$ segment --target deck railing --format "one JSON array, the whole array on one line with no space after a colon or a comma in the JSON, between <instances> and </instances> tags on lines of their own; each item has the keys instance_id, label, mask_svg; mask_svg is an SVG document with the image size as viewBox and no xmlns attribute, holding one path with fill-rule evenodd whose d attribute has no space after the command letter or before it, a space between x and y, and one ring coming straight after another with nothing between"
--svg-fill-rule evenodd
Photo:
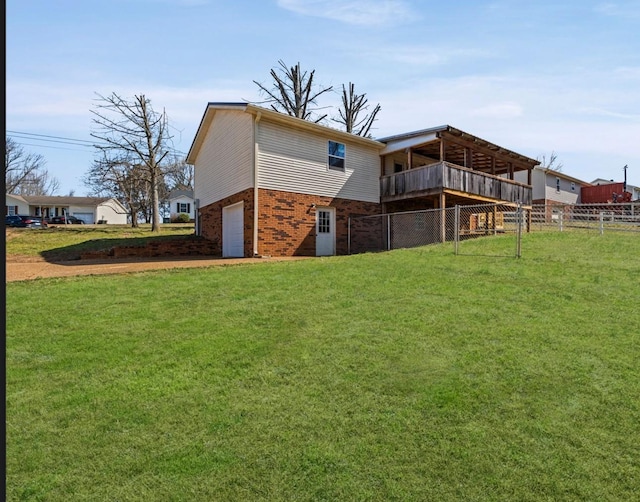
<instances>
[{"instance_id":1,"label":"deck railing","mask_svg":"<svg viewBox=\"0 0 640 502\"><path fill-rule=\"evenodd\" d=\"M380 184L382 201L386 202L411 198L420 196L437 194L445 190L450 190L502 201L530 205L532 201L532 191L529 185L458 166L445 162L440 162L433 164L381 177Z\"/></svg>"}]
</instances>

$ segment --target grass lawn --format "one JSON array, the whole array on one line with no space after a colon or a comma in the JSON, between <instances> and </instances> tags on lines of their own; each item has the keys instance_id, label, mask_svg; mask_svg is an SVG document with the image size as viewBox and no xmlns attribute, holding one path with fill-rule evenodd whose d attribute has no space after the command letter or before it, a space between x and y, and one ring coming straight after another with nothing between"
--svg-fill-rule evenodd
<instances>
[{"instance_id":1,"label":"grass lawn","mask_svg":"<svg viewBox=\"0 0 640 502\"><path fill-rule=\"evenodd\" d=\"M152 233L150 224L141 224L137 229L127 225L81 225L53 226L40 229L6 228L6 256L18 255L23 256L41 256L47 259L56 260L77 259L81 252L96 250L108 249L117 245L142 245L151 240L171 239L194 234L194 224L162 224L160 232Z\"/></svg>"},{"instance_id":2,"label":"grass lawn","mask_svg":"<svg viewBox=\"0 0 640 502\"><path fill-rule=\"evenodd\" d=\"M451 245L315 260L64 279L51 279L7 284L6 494L8 500L201 501L303 500L626 501L640 499L640 242L638 235L597 235L557 233L524 235L522 259L453 255ZM505 245L503 236L464 243L467 254L477 245L483 252Z\"/></svg>"}]
</instances>

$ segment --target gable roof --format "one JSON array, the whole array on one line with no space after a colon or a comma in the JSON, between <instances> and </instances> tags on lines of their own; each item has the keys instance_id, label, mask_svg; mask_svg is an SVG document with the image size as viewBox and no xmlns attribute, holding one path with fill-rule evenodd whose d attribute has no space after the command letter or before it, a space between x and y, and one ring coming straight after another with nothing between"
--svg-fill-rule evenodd
<instances>
[{"instance_id":1,"label":"gable roof","mask_svg":"<svg viewBox=\"0 0 640 502\"><path fill-rule=\"evenodd\" d=\"M194 191L192 190L173 190L168 194L168 199L170 200L182 197L194 199Z\"/></svg>"},{"instance_id":2,"label":"gable roof","mask_svg":"<svg viewBox=\"0 0 640 502\"><path fill-rule=\"evenodd\" d=\"M195 136L186 158L186 162L190 164L194 163L197 157L209 127L212 122L217 111L222 110L232 110L253 114L258 120L265 118L285 125L293 129L302 129L330 136L345 141L355 142L379 149L380 151L385 145L373 139L367 138L295 117L269 109L261 107L245 102L237 102L233 103L225 102L209 102L206 108Z\"/></svg>"},{"instance_id":3,"label":"gable roof","mask_svg":"<svg viewBox=\"0 0 640 502\"><path fill-rule=\"evenodd\" d=\"M64 196L32 196L8 194L12 197L20 199L30 205L67 205L90 206L97 206L105 202L112 200L118 200L108 197L86 197Z\"/></svg>"},{"instance_id":4,"label":"gable roof","mask_svg":"<svg viewBox=\"0 0 640 502\"><path fill-rule=\"evenodd\" d=\"M539 166L536 166L535 170L543 172L546 175L550 175L559 178L564 179L568 181L576 183L582 186L590 186L593 184L571 176L559 171Z\"/></svg>"}]
</instances>

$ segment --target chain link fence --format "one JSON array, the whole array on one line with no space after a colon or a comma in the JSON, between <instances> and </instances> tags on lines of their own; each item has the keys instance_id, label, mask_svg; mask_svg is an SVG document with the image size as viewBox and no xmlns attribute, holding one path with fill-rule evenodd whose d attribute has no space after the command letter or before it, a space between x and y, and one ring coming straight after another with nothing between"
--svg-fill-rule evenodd
<instances>
[{"instance_id":1,"label":"chain link fence","mask_svg":"<svg viewBox=\"0 0 640 502\"><path fill-rule=\"evenodd\" d=\"M471 239L509 234L514 238L505 241L498 252L500 256L520 256L522 230L527 217L521 207L511 205L490 204L468 206L456 206L451 208L392 213L370 216L349 218L349 253L354 254L417 247L436 243L453 242L456 255L465 252L465 242ZM492 253L496 253L494 247Z\"/></svg>"},{"instance_id":2,"label":"chain link fence","mask_svg":"<svg viewBox=\"0 0 640 502\"><path fill-rule=\"evenodd\" d=\"M530 227L530 231L589 231L602 233L609 232L640 232L640 201L626 203L588 204L556 204L536 205L532 207Z\"/></svg>"},{"instance_id":3,"label":"chain link fence","mask_svg":"<svg viewBox=\"0 0 640 502\"><path fill-rule=\"evenodd\" d=\"M500 246L487 246L486 253L495 256L521 256L522 232L549 231L589 231L602 233L609 232L640 232L640 201L626 203L604 204L558 204L534 205L530 208L505 204L490 204L457 206L450 208L402 212L349 218L349 253L354 254L423 246L428 244L453 242L455 254L467 254L466 242L480 237L499 236L513 236L509 239L502 239ZM474 245L474 254L484 254L483 246Z\"/></svg>"}]
</instances>

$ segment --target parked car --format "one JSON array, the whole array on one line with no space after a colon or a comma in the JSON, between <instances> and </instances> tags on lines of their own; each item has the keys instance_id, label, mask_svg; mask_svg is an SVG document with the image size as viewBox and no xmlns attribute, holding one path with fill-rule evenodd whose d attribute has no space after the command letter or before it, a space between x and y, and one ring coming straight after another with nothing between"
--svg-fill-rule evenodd
<instances>
[{"instance_id":1,"label":"parked car","mask_svg":"<svg viewBox=\"0 0 640 502\"><path fill-rule=\"evenodd\" d=\"M16 223L21 221L21 220L20 216L16 215L6 215L5 218L5 222L6 226L12 226Z\"/></svg>"},{"instance_id":2,"label":"parked car","mask_svg":"<svg viewBox=\"0 0 640 502\"><path fill-rule=\"evenodd\" d=\"M52 224L84 224L84 221L76 217L71 215L66 215L68 216L57 216L50 219L49 222Z\"/></svg>"},{"instance_id":3,"label":"parked car","mask_svg":"<svg viewBox=\"0 0 640 502\"><path fill-rule=\"evenodd\" d=\"M43 224L42 218L40 217L25 215L15 215L13 216L6 216L6 220L7 224L12 227L25 228L42 228ZM9 218L12 218L11 222L9 222Z\"/></svg>"}]
</instances>

